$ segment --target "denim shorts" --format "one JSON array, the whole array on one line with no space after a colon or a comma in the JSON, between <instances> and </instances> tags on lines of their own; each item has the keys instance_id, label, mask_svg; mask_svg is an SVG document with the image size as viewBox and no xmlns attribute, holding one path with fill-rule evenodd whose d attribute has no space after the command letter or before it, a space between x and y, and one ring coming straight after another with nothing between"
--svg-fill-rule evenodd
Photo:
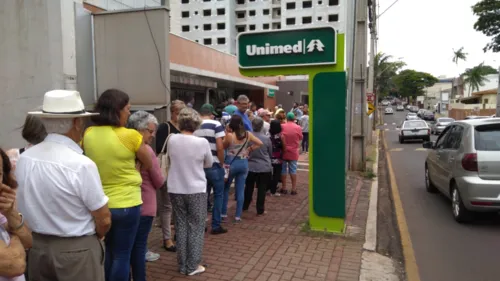
<instances>
[{"instance_id":1,"label":"denim shorts","mask_svg":"<svg viewBox=\"0 0 500 281\"><path fill-rule=\"evenodd\" d=\"M297 160L283 160L282 169L282 175L291 174L293 175L297 173Z\"/></svg>"}]
</instances>

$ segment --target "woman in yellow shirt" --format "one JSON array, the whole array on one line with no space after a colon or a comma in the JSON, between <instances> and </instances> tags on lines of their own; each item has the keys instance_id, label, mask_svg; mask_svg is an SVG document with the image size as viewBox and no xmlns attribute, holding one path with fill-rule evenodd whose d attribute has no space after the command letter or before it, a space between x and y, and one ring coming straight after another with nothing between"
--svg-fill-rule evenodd
<instances>
[{"instance_id":1,"label":"woman in yellow shirt","mask_svg":"<svg viewBox=\"0 0 500 281\"><path fill-rule=\"evenodd\" d=\"M85 132L82 144L86 156L93 160L97 165L105 194L109 197L108 205L112 215L112 226L105 239L106 248L105 273L107 281L120 281L129 279L130 265L130 258L140 220L140 208L142 203L141 192L142 178L136 166L136 160L138 160L142 168L146 170L152 168L152 157L143 141L142 136L138 131L124 127L130 115L130 109L129 96L120 90L110 89L101 94L94 110L100 114L92 117L93 126L89 127Z\"/></svg>"}]
</instances>

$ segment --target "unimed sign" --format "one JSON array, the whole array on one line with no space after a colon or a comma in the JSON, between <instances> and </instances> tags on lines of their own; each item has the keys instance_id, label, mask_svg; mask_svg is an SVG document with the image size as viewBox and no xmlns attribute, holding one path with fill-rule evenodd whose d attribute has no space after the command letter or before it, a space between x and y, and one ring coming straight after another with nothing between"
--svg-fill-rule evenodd
<instances>
[{"instance_id":1,"label":"unimed sign","mask_svg":"<svg viewBox=\"0 0 500 281\"><path fill-rule=\"evenodd\" d=\"M246 32L238 34L238 60L240 68L244 69L257 68L270 68L292 66L321 65L332 64L336 64L336 32L334 28L330 27L314 27L316 28L296 29L291 29L275 31L259 32Z\"/></svg>"}]
</instances>

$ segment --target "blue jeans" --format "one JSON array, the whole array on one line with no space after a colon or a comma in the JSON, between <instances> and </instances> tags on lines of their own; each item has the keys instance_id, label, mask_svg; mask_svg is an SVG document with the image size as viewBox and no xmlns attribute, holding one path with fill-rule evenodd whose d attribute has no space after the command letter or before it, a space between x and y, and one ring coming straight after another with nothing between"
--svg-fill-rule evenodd
<instances>
[{"instance_id":1,"label":"blue jeans","mask_svg":"<svg viewBox=\"0 0 500 281\"><path fill-rule=\"evenodd\" d=\"M205 173L207 181L207 186L212 186L213 190L214 200L212 214L212 230L217 229L221 227L221 215L223 203L224 185L224 173L225 175L224 168L218 163L214 163L212 167L205 169ZM208 197L209 196L210 192L207 192Z\"/></svg>"},{"instance_id":2,"label":"blue jeans","mask_svg":"<svg viewBox=\"0 0 500 281\"><path fill-rule=\"evenodd\" d=\"M141 205L128 208L116 208L110 209L112 220L112 226L105 238L106 253L105 266L105 273L106 281L128 281L129 279L131 255L139 225L140 219L140 211Z\"/></svg>"},{"instance_id":3,"label":"blue jeans","mask_svg":"<svg viewBox=\"0 0 500 281\"><path fill-rule=\"evenodd\" d=\"M223 201L222 211L222 215L227 215L227 209L229 192L230 186L233 180L235 180L235 191L237 203L235 218L241 218L244 200L244 193L245 183L248 172L248 159L236 158L231 164L228 179L226 183L225 182ZM232 160L227 158L226 163L230 164Z\"/></svg>"},{"instance_id":4,"label":"blue jeans","mask_svg":"<svg viewBox=\"0 0 500 281\"><path fill-rule=\"evenodd\" d=\"M147 242L149 234L151 230L154 217L150 216L141 216L136 236L131 255L131 259L132 279L135 281L146 281L146 263L145 256L148 250L147 246Z\"/></svg>"}]
</instances>

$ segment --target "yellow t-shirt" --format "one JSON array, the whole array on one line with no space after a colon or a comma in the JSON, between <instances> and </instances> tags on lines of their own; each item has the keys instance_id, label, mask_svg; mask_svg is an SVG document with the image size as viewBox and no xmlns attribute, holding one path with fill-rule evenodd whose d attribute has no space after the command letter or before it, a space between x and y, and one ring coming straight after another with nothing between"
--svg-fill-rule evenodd
<instances>
[{"instance_id":1,"label":"yellow t-shirt","mask_svg":"<svg viewBox=\"0 0 500 281\"><path fill-rule=\"evenodd\" d=\"M108 208L127 208L137 206L142 204L141 191L142 178L136 167L136 154L142 143L142 136L138 131L122 127L100 126L93 126L86 129L83 139L83 148L86 156L95 162L98 168L105 194L109 197Z\"/></svg>"}]
</instances>

